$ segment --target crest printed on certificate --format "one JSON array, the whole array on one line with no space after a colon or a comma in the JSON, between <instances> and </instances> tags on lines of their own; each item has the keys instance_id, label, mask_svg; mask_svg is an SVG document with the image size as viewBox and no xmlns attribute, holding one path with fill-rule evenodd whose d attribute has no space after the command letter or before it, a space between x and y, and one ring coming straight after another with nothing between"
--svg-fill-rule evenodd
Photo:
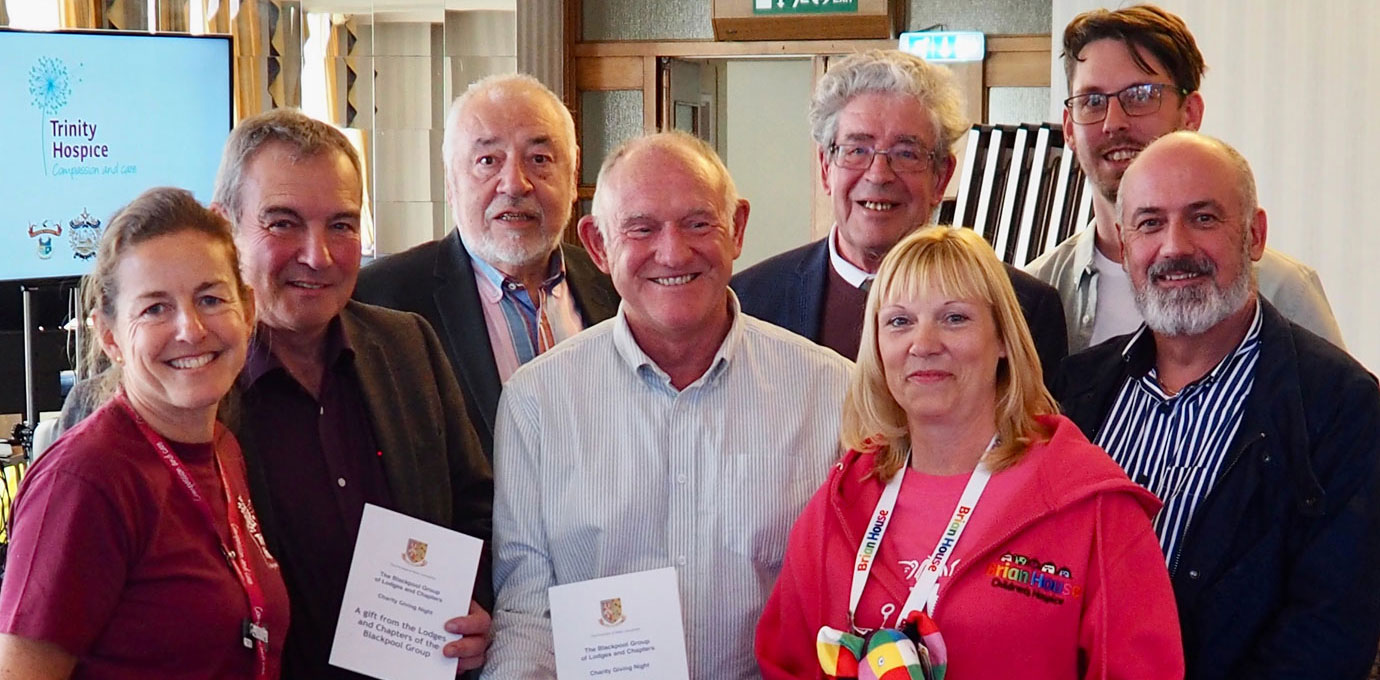
<instances>
[{"instance_id":1,"label":"crest printed on certificate","mask_svg":"<svg viewBox=\"0 0 1380 680\"><path fill-rule=\"evenodd\" d=\"M555 586L549 589L550 612L558 679L608 677L623 680L689 680L679 593L674 568L665 568Z\"/></svg>"},{"instance_id":2,"label":"crest printed on certificate","mask_svg":"<svg viewBox=\"0 0 1380 680\"><path fill-rule=\"evenodd\" d=\"M442 647L457 636L444 631L444 621L468 612L483 543L479 539L366 503L330 656L330 664L385 680L454 680L458 661L442 656Z\"/></svg>"}]
</instances>

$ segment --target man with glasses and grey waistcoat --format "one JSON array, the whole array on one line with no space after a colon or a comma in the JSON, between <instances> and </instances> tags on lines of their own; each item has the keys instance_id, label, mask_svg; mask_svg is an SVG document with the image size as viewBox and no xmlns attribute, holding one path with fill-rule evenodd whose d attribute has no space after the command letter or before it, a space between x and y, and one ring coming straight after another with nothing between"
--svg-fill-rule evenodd
<instances>
[{"instance_id":1,"label":"man with glasses and grey waistcoat","mask_svg":"<svg viewBox=\"0 0 1380 680\"><path fill-rule=\"evenodd\" d=\"M867 290L885 254L907 234L930 223L956 165L951 146L968 129L960 97L949 70L896 50L877 50L848 56L833 64L814 90L809 116L823 189L830 196L834 223L827 237L766 260L734 276L732 285L741 302L743 312L800 334L853 360L857 354ZM1032 334L1048 382L1067 350L1058 293L1033 277L1007 265L1007 271Z\"/></svg>"}]
</instances>

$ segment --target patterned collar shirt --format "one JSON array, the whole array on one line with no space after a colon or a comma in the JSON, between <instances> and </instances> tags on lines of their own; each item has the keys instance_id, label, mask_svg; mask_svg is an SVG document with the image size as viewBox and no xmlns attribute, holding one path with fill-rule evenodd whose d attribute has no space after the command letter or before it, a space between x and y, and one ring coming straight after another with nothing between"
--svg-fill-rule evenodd
<instances>
[{"instance_id":1,"label":"patterned collar shirt","mask_svg":"<svg viewBox=\"0 0 1380 680\"><path fill-rule=\"evenodd\" d=\"M563 253L559 246L551 255L546 276L534 299L533 294L522 283L510 278L479 257L465 244L470 255L492 350L501 381L505 382L517 368L555 344L581 331L584 325L566 277Z\"/></svg>"},{"instance_id":2,"label":"patterned collar shirt","mask_svg":"<svg viewBox=\"0 0 1380 680\"><path fill-rule=\"evenodd\" d=\"M780 570L791 525L837 459L840 409L852 364L833 351L740 312L737 299L729 292L733 323L706 373L681 391L635 342L622 307L616 316L557 346L516 372L503 391L496 433L495 582L498 597L484 678L556 678L547 589L555 585L666 567L676 570L691 679L733 680L759 677L752 644L756 622Z\"/></svg>"},{"instance_id":3,"label":"patterned collar shirt","mask_svg":"<svg viewBox=\"0 0 1380 680\"><path fill-rule=\"evenodd\" d=\"M1132 369L1094 440L1120 464L1131 479L1155 494L1165 504L1153 522L1172 575L1177 567L1177 558L1195 515L1229 464L1228 453L1242 419L1245 402L1253 386L1260 349L1261 311L1257 301L1253 320L1243 341L1203 377L1170 395L1158 383L1153 335L1143 325L1121 353Z\"/></svg>"}]
</instances>

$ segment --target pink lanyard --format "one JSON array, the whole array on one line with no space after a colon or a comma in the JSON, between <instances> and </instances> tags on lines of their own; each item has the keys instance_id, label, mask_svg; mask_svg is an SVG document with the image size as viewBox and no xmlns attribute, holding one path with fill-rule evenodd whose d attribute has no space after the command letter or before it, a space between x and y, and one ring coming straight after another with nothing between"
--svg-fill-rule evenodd
<instances>
[{"instance_id":1,"label":"pink lanyard","mask_svg":"<svg viewBox=\"0 0 1380 680\"><path fill-rule=\"evenodd\" d=\"M268 632L263 622L266 612L266 598L261 584L257 579L245 548L243 533L244 516L239 505L232 496L231 487L219 459L218 448L213 446L215 465L226 500L227 516L233 547L227 546L217 528L212 509L181 461L176 457L167 443L132 407L122 391L115 398L130 415L145 438L155 449L173 477L182 483L204 520L207 528L216 538L223 554L247 596L251 616L243 621L241 634L244 646L255 650L258 663L256 677L262 680L268 678ZM244 508L252 515L252 508Z\"/></svg>"}]
</instances>

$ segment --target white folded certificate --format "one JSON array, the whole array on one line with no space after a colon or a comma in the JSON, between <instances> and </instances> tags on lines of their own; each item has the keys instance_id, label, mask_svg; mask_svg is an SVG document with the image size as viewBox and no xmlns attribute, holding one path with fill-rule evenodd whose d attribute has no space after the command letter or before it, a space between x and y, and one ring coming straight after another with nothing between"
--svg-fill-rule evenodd
<instances>
[{"instance_id":1,"label":"white folded certificate","mask_svg":"<svg viewBox=\"0 0 1380 680\"><path fill-rule=\"evenodd\" d=\"M457 636L444 630L444 621L468 613L483 542L475 538L367 503L364 511L329 660L330 664L384 680L454 680L459 660L442 656L442 646Z\"/></svg>"},{"instance_id":2,"label":"white folded certificate","mask_svg":"<svg viewBox=\"0 0 1380 680\"><path fill-rule=\"evenodd\" d=\"M563 680L609 677L621 680L689 680L679 593L674 568L664 568L550 587L548 592L557 674Z\"/></svg>"}]
</instances>

